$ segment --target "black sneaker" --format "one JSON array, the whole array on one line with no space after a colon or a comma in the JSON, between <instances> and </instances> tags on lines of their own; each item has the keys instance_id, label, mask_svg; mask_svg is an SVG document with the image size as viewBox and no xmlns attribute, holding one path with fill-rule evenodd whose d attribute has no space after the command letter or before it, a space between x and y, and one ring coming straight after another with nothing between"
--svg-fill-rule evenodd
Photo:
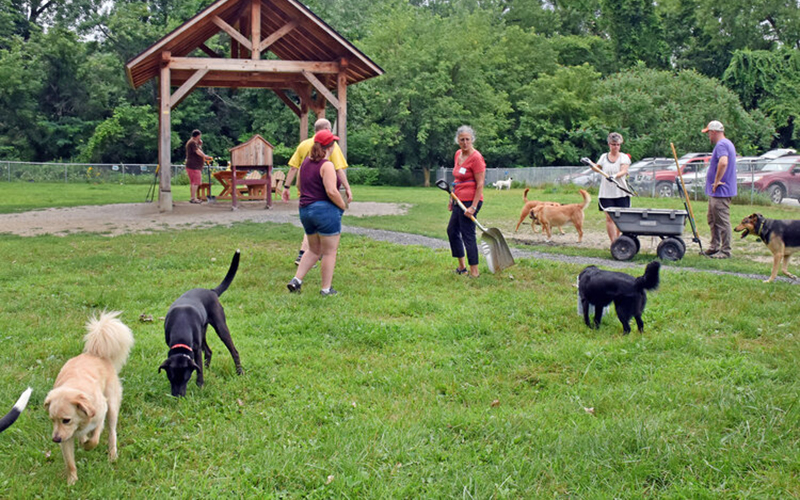
<instances>
[{"instance_id":1,"label":"black sneaker","mask_svg":"<svg viewBox=\"0 0 800 500\"><path fill-rule=\"evenodd\" d=\"M323 296L330 296L337 295L338 293L332 286L327 292L323 290L320 291L320 295Z\"/></svg>"},{"instance_id":2,"label":"black sneaker","mask_svg":"<svg viewBox=\"0 0 800 500\"><path fill-rule=\"evenodd\" d=\"M292 278L292 279L287 285L288 290L292 293L297 293L301 292L301 288L302 284L297 278Z\"/></svg>"}]
</instances>

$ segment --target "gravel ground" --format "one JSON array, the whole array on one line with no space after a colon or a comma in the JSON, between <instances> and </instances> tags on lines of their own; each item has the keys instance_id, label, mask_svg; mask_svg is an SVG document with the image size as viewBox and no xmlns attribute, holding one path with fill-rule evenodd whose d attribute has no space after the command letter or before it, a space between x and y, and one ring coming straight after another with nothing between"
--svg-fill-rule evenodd
<instances>
[{"instance_id":1,"label":"gravel ground","mask_svg":"<svg viewBox=\"0 0 800 500\"><path fill-rule=\"evenodd\" d=\"M116 204L112 205L56 208L4 215L0 233L9 233L21 236L34 236L46 234L63 235L85 232L99 233L111 236L133 232L148 233L168 229L189 229L231 224L244 221L259 222L290 223L299 227L297 200L287 203L275 202L271 210L265 210L262 204L243 203L239 210L232 211L227 203L193 205L186 202L176 202L171 213L160 213L155 203ZM449 249L447 240L405 233L349 226L344 225L343 232L401 245L418 245L436 249ZM610 259L578 257L520 249L511 249L515 258L543 259L580 265L596 265L610 268L639 270L643 267L641 263L622 262ZM353 202L348 210L347 217L406 214L409 205L372 202ZM733 276L749 279L765 280L768 274L751 274L681 267L681 271ZM799 282L778 276L778 280L795 284ZM596 235L598 240L603 242L604 235ZM765 271L770 268L765 263Z\"/></svg>"}]
</instances>

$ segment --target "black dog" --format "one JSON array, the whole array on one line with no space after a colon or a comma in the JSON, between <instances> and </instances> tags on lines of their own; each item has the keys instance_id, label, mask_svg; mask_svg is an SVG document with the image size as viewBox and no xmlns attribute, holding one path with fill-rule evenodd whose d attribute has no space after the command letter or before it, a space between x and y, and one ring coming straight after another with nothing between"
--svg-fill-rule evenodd
<instances>
[{"instance_id":1,"label":"black dog","mask_svg":"<svg viewBox=\"0 0 800 500\"><path fill-rule=\"evenodd\" d=\"M168 359L158 368L166 370L173 396L185 396L187 384L191 377L193 371L197 371L196 383L200 388L204 384L203 371L203 354L205 354L205 368L209 367L212 355L206 339L206 332L209 324L214 328L220 338L232 355L238 375L243 373L238 352L234 345L226 323L225 314L219 298L230 285L237 271L241 252L237 249L227 274L221 284L212 290L199 288L186 292L171 305L165 319L166 342L169 347Z\"/></svg>"},{"instance_id":2,"label":"black dog","mask_svg":"<svg viewBox=\"0 0 800 500\"><path fill-rule=\"evenodd\" d=\"M654 260L648 264L643 276L636 278L624 273L601 270L594 266L589 266L580 272L579 279L579 293L585 322L587 326L592 327L589 317L589 305L593 305L595 309L594 327L599 328L601 321L604 307L613 302L619 319L623 326L624 334L629 334L631 329L629 324L631 317L635 318L639 332L643 332L643 323L641 317L646 304L646 290L652 290L658 288L660 263Z\"/></svg>"}]
</instances>

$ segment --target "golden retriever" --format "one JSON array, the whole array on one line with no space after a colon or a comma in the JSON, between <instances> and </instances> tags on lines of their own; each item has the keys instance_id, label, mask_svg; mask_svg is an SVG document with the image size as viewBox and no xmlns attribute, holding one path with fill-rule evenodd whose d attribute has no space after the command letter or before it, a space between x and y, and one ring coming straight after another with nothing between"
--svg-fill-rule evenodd
<instances>
[{"instance_id":1,"label":"golden retriever","mask_svg":"<svg viewBox=\"0 0 800 500\"><path fill-rule=\"evenodd\" d=\"M584 199L583 203L572 204L557 206L540 206L533 209L534 216L542 226L547 236L547 241L551 240L553 226L560 228L565 224L572 223L578 233L578 242L582 242L583 230L584 212L591 201L591 197L586 190L580 189L579 191Z\"/></svg>"},{"instance_id":2,"label":"golden retriever","mask_svg":"<svg viewBox=\"0 0 800 500\"><path fill-rule=\"evenodd\" d=\"M119 371L126 362L134 340L131 330L118 319L120 312L103 312L99 318L92 317L86 326L84 353L67 361L59 373L53 388L45 398L44 405L53 423L52 441L60 444L68 475L68 484L73 484L78 480L74 451L74 440L78 440L86 451L97 447L107 417L109 430L108 437L108 447L109 461L117 459L116 428L122 396L122 387L118 377Z\"/></svg>"},{"instance_id":3,"label":"golden retriever","mask_svg":"<svg viewBox=\"0 0 800 500\"><path fill-rule=\"evenodd\" d=\"M515 228L515 232L517 232L519 227L527 216L531 215L531 227L534 233L536 233L536 225L539 223L532 213L534 209L540 206L561 206L561 204L557 202L550 202L534 200L528 200L527 195L530 188L526 188L523 194L524 206L521 212L519 220ZM561 230L561 234L564 234L562 228L558 228Z\"/></svg>"}]
</instances>

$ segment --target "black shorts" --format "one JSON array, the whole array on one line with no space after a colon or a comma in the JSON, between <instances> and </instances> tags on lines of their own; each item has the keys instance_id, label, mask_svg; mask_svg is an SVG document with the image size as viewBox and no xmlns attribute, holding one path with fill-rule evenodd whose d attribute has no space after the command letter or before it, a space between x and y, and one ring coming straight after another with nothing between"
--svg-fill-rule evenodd
<instances>
[{"instance_id":1,"label":"black shorts","mask_svg":"<svg viewBox=\"0 0 800 500\"><path fill-rule=\"evenodd\" d=\"M624 208L630 208L631 204L630 197L621 197L619 198L599 198L598 203L599 211L603 212L605 208L617 207Z\"/></svg>"}]
</instances>

